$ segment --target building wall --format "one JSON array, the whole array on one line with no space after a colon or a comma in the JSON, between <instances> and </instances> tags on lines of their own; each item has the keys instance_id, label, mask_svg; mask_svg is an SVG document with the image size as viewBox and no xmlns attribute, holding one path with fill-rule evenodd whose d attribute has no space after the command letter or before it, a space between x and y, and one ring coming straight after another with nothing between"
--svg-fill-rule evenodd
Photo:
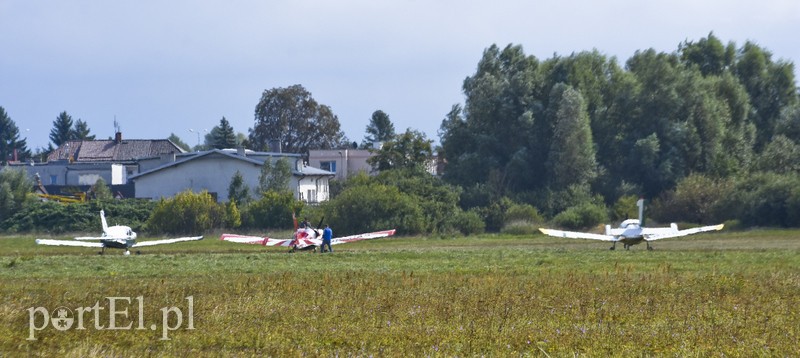
<instances>
[{"instance_id":1,"label":"building wall","mask_svg":"<svg viewBox=\"0 0 800 358\"><path fill-rule=\"evenodd\" d=\"M328 178L326 177L312 176L300 178L297 182L297 186L293 190L297 199L312 203L327 201L329 199L328 182Z\"/></svg>"},{"instance_id":2,"label":"building wall","mask_svg":"<svg viewBox=\"0 0 800 358\"><path fill-rule=\"evenodd\" d=\"M73 186L94 185L98 179L102 178L107 184L112 185L125 184L125 181L119 182L118 176L116 176L114 170L123 170L115 167L125 167L108 163L92 164L59 162L51 162L46 164L26 165L20 165L19 167L24 168L32 180L35 180L36 175L38 174L42 184L47 185Z\"/></svg>"},{"instance_id":3,"label":"building wall","mask_svg":"<svg viewBox=\"0 0 800 358\"><path fill-rule=\"evenodd\" d=\"M256 197L262 165L222 156L211 155L206 157L198 158L133 179L136 190L136 198L143 198L158 199L164 197L171 197L183 191L188 190L199 192L206 190L217 198L220 202L228 201L228 188L233 177L238 170L244 178L244 184L248 186L252 197ZM316 202L328 200L328 177L316 175L293 175L289 188L294 194L295 198L312 202ZM302 163L298 163L301 167L296 169L303 170Z\"/></svg>"},{"instance_id":4,"label":"building wall","mask_svg":"<svg viewBox=\"0 0 800 358\"><path fill-rule=\"evenodd\" d=\"M367 150L361 149L343 149L339 150L335 149L333 150L310 150L308 163L310 166L320 168L324 170L329 170L326 163L335 163L335 170L331 170L336 173L336 178L342 180L359 172L372 173L372 167L367 163L367 159L373 155Z\"/></svg>"},{"instance_id":5,"label":"building wall","mask_svg":"<svg viewBox=\"0 0 800 358\"><path fill-rule=\"evenodd\" d=\"M258 182L261 166L238 160L222 160L211 158L199 158L140 177L134 179L137 198L143 198L158 199L164 197L171 197L183 191L188 190L199 192L206 190L216 196L218 201L228 201L228 188L230 182L237 170L243 175L245 185L251 188L250 192L254 193L253 189L258 187Z\"/></svg>"}]
</instances>

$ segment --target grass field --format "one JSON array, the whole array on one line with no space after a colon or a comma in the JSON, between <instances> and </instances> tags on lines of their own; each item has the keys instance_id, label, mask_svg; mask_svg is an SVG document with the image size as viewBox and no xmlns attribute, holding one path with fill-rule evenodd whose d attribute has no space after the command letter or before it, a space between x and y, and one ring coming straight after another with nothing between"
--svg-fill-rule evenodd
<instances>
[{"instance_id":1,"label":"grass field","mask_svg":"<svg viewBox=\"0 0 800 358\"><path fill-rule=\"evenodd\" d=\"M800 339L800 231L763 231L710 234L658 241L649 253L642 244L629 250L608 251L608 243L542 237L487 236L463 238L392 238L335 246L335 254L287 253L281 249L222 242L211 234L203 241L142 248L142 255L122 256L120 250L111 250L101 257L94 248L36 247L33 237L0 237L0 356L296 356L576 356L796 356ZM74 321L68 330L57 329L57 307L66 307ZM82 329L76 323L83 308Z\"/></svg>"}]
</instances>

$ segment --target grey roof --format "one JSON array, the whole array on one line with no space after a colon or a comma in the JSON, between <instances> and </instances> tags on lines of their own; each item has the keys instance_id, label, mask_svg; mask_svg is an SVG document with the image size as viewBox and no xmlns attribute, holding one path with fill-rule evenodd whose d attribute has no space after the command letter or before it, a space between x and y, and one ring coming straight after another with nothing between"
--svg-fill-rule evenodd
<instances>
[{"instance_id":1,"label":"grey roof","mask_svg":"<svg viewBox=\"0 0 800 358\"><path fill-rule=\"evenodd\" d=\"M153 140L145 140L136 139L132 140L122 140L118 142L114 140L73 140L61 145L48 155L48 161L67 160L74 162L131 162L143 158L158 156L163 154L178 153L184 153L182 149L167 139Z\"/></svg>"},{"instance_id":2,"label":"grey roof","mask_svg":"<svg viewBox=\"0 0 800 358\"><path fill-rule=\"evenodd\" d=\"M297 154L264 152L248 153L247 156L239 156L236 151L214 149L206 151L185 153L178 157L176 161L168 163L150 170L129 177L130 180L134 180L140 177L146 176L156 172L194 160L215 155L221 156L226 159L243 161L258 166L262 166L266 158L277 157L294 157L299 159L301 156ZM293 175L303 176L306 175L329 176L334 176L335 173L312 167L304 166L302 171L293 170Z\"/></svg>"}]
</instances>

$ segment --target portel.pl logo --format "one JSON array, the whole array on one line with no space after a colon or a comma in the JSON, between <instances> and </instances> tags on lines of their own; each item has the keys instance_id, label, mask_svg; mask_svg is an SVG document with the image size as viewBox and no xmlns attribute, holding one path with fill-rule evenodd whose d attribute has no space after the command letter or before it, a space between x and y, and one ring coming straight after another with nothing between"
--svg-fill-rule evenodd
<instances>
[{"instance_id":1,"label":"portel.pl logo","mask_svg":"<svg viewBox=\"0 0 800 358\"><path fill-rule=\"evenodd\" d=\"M170 340L169 332L182 328L184 321L184 311L176 306L160 308L161 314L161 320L160 325L156 323L146 325L144 319L144 300L143 296L132 297L107 297L101 306L101 301L96 301L93 306L79 307L72 309L65 306L60 306L50 311L44 307L31 307L27 309L29 317L29 335L27 340L37 340L36 332L46 329L49 325L57 331L78 330L86 330L88 321L93 321L93 326L89 327L98 330L161 330L161 340ZM186 296L186 330L193 330L193 296Z\"/></svg>"}]
</instances>

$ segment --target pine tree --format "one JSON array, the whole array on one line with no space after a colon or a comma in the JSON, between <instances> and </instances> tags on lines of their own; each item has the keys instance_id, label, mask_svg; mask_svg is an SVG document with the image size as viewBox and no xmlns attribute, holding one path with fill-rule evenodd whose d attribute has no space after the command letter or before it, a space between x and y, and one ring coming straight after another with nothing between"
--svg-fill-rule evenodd
<instances>
[{"instance_id":1,"label":"pine tree","mask_svg":"<svg viewBox=\"0 0 800 358\"><path fill-rule=\"evenodd\" d=\"M19 139L19 131L15 123L7 114L4 108L0 106L0 164L4 165L10 160L14 160L15 156L17 160L22 161L30 157L30 152L27 148L26 139Z\"/></svg>"},{"instance_id":2,"label":"pine tree","mask_svg":"<svg viewBox=\"0 0 800 358\"><path fill-rule=\"evenodd\" d=\"M65 111L61 112L53 123L53 127L50 132L49 138L56 147L60 146L70 140L74 139L74 133L72 129L73 123L72 117Z\"/></svg>"}]
</instances>

